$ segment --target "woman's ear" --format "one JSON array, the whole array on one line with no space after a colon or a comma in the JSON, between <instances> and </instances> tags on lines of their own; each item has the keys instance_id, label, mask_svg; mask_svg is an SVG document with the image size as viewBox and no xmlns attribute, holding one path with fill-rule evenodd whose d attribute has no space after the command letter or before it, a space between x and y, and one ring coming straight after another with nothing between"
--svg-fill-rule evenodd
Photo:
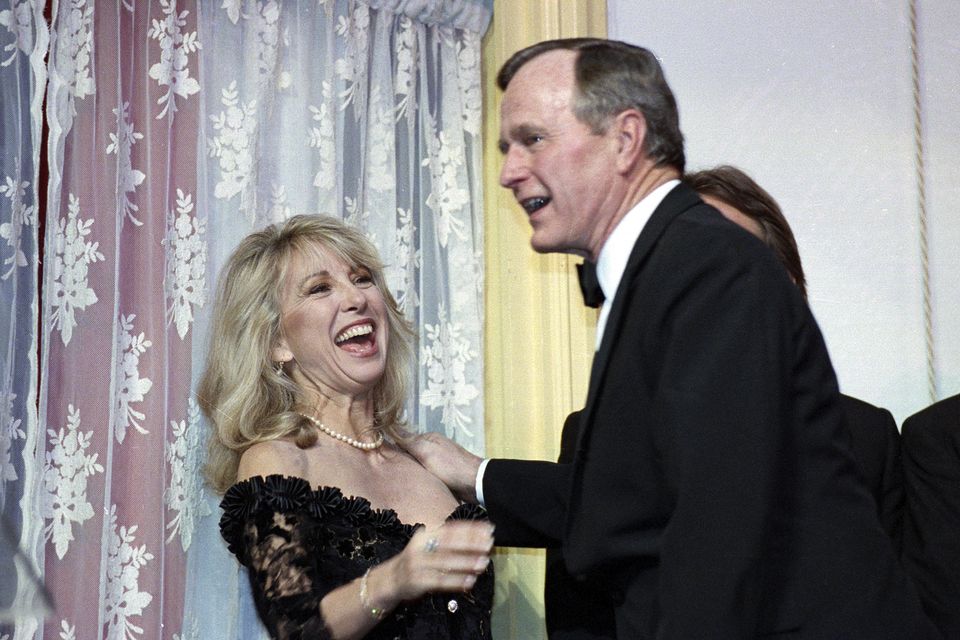
<instances>
[{"instance_id":1,"label":"woman's ear","mask_svg":"<svg viewBox=\"0 0 960 640\"><path fill-rule=\"evenodd\" d=\"M293 359L293 352L290 350L284 337L280 336L271 351L271 358L273 362L286 363Z\"/></svg>"}]
</instances>

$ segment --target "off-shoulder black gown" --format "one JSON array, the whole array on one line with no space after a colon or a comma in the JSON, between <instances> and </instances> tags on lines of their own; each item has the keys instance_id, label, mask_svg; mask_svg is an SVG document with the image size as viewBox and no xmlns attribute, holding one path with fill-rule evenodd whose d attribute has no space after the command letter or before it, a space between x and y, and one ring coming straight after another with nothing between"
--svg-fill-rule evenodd
<instances>
[{"instance_id":1,"label":"off-shoulder black gown","mask_svg":"<svg viewBox=\"0 0 960 640\"><path fill-rule=\"evenodd\" d=\"M367 568L379 564L400 552L410 540L417 526L400 522L394 510L373 510L368 500L361 497L345 497L336 486L313 490L305 479L273 475L266 478L254 477L231 486L222 500L221 532L230 550L247 569L258 613L272 636L281 640L331 638L320 613L319 603L328 592L363 575ZM372 640L485 640L490 638L490 617L493 594L493 563L468 593L436 593L398 606L365 637ZM465 504L458 506L447 520L473 520L487 517L481 507Z\"/></svg>"}]
</instances>

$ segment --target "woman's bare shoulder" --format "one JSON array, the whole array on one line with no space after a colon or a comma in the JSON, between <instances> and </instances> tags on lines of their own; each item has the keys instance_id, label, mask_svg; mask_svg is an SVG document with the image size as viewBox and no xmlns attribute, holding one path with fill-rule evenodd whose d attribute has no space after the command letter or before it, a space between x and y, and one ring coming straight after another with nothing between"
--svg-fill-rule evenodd
<instances>
[{"instance_id":1,"label":"woman's bare shoulder","mask_svg":"<svg viewBox=\"0 0 960 640\"><path fill-rule=\"evenodd\" d=\"M297 446L294 442L283 439L278 439L254 444L243 452L240 459L237 475L237 482L256 476L284 475L289 476L304 477L308 467L305 452Z\"/></svg>"}]
</instances>

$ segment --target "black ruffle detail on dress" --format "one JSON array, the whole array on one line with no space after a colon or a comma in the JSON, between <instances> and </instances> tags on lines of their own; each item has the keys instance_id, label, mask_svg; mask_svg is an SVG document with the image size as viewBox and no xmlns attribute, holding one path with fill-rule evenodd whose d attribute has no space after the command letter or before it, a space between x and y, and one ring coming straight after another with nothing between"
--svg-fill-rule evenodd
<instances>
[{"instance_id":1,"label":"black ruffle detail on dress","mask_svg":"<svg viewBox=\"0 0 960 640\"><path fill-rule=\"evenodd\" d=\"M273 637L283 639L330 638L319 612L319 603L328 592L362 575L367 569L392 557L406 546L417 526L402 523L393 510L374 510L364 497L345 497L338 487L324 487L313 490L305 479L275 475L264 478L254 477L231 486L222 500L221 532L231 552L247 567L258 613ZM366 636L369 640L488 640L490 636L490 615L493 598L493 563L469 593L438 593L400 605ZM478 505L462 504L447 519L486 520L486 512Z\"/></svg>"}]
</instances>

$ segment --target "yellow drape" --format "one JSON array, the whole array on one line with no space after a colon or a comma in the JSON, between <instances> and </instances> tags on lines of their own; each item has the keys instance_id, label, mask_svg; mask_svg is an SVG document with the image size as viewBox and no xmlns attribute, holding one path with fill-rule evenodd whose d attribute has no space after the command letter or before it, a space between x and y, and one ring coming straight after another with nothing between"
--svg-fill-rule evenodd
<instances>
[{"instance_id":1,"label":"yellow drape","mask_svg":"<svg viewBox=\"0 0 960 640\"><path fill-rule=\"evenodd\" d=\"M604 36L606 32L606 3L602 0L524 0L496 2L492 23L483 43L484 132L485 272L485 382L486 446L487 456L553 460L558 454L561 425L567 413L584 405L593 350L596 312L583 306L573 269L579 258L556 255L536 255L529 246L530 226L510 193L499 186L500 155L497 149L500 93L495 86L496 71L513 52L537 41L559 37ZM543 625L543 551L500 549L496 553L497 588L493 627L495 639L524 640L546 637Z\"/></svg>"}]
</instances>

